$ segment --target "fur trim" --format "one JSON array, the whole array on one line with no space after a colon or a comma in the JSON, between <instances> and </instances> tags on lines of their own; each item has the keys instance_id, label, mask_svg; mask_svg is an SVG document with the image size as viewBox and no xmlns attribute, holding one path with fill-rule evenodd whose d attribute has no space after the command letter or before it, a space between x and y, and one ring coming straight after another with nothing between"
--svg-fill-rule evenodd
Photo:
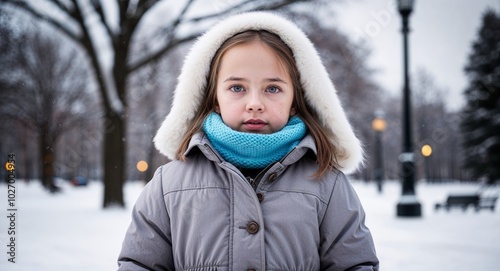
<instances>
[{"instance_id":1,"label":"fur trim","mask_svg":"<svg viewBox=\"0 0 500 271\"><path fill-rule=\"evenodd\" d=\"M193 46L185 59L174 95L171 111L162 124L154 139L155 147L168 158L173 159L190 122L193 118L202 101L207 82L211 59L224 41L236 34L248 30L266 30L277 34L293 50L307 101L318 113L323 126L332 132L335 137L331 139L338 151L336 160L346 174L356 170L363 160L363 152L361 144L354 133L339 100L334 86L314 46L304 33L293 23L277 15L265 12L249 12L230 17L220 22L199 38Z\"/></svg>"}]
</instances>

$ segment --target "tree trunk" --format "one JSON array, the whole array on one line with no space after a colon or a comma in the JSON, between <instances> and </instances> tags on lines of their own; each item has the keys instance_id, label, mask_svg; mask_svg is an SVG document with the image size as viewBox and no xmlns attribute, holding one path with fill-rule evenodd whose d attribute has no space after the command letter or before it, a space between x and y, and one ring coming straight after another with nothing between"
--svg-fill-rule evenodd
<instances>
[{"instance_id":1,"label":"tree trunk","mask_svg":"<svg viewBox=\"0 0 500 271\"><path fill-rule=\"evenodd\" d=\"M125 178L125 158L126 154L125 119L115 114L112 110L108 109L106 112L106 117L104 125L104 144L103 148L104 166L104 194L103 207L105 208L113 206L125 207L123 192L123 186Z\"/></svg>"},{"instance_id":2,"label":"tree trunk","mask_svg":"<svg viewBox=\"0 0 500 271\"><path fill-rule=\"evenodd\" d=\"M39 146L40 150L41 166L41 180L42 184L46 189L52 193L60 192L60 188L55 184L54 179L54 172L53 163L55 159L54 145L55 143L48 131L48 125L44 125L47 127L42 127L42 131L40 135L40 142Z\"/></svg>"},{"instance_id":3,"label":"tree trunk","mask_svg":"<svg viewBox=\"0 0 500 271\"><path fill-rule=\"evenodd\" d=\"M116 112L112 107L113 100L109 99L105 104L106 110L106 114L104 136L104 144L103 148L104 154L104 195L103 208L115 206L125 207L123 192L123 188L126 177L125 171L126 161L126 118L124 112ZM123 106L123 110L127 109L126 82L126 63L130 34L124 33L118 37L119 42L114 43L114 50L115 54L113 62L113 79L118 97ZM105 97L105 87L102 91Z\"/></svg>"}]
</instances>

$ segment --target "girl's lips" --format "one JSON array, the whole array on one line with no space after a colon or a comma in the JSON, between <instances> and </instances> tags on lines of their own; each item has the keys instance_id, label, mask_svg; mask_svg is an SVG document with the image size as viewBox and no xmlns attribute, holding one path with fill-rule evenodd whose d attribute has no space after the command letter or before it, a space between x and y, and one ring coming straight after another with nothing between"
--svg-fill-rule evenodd
<instances>
[{"instance_id":1,"label":"girl's lips","mask_svg":"<svg viewBox=\"0 0 500 271\"><path fill-rule=\"evenodd\" d=\"M245 121L243 124L246 129L251 130L257 131L260 130L266 126L268 124L263 121L259 119L252 119Z\"/></svg>"}]
</instances>

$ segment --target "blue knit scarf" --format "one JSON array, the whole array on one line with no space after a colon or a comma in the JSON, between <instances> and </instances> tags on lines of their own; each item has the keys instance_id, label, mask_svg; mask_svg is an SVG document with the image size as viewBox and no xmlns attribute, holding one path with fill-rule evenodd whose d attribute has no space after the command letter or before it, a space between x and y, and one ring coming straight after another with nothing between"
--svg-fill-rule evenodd
<instances>
[{"instance_id":1,"label":"blue knit scarf","mask_svg":"<svg viewBox=\"0 0 500 271\"><path fill-rule=\"evenodd\" d=\"M221 116L215 113L211 113L206 119L203 124L203 129L209 140L214 147L225 160L240 168L257 169L263 168L273 162L278 161L294 148L306 134L306 126L302 120L296 116L291 117L286 125L280 131L270 134L265 134L249 133L236 131L227 126L222 120Z\"/></svg>"}]
</instances>

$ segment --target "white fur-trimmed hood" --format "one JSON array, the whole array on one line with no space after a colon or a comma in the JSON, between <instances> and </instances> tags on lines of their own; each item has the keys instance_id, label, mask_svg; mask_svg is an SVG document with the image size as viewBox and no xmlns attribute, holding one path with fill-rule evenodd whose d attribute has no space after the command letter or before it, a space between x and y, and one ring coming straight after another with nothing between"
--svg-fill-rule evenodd
<instances>
[{"instance_id":1,"label":"white fur-trimmed hood","mask_svg":"<svg viewBox=\"0 0 500 271\"><path fill-rule=\"evenodd\" d=\"M342 107L334 86L314 46L303 32L293 23L277 15L266 12L249 12L230 17L220 22L200 37L192 47L185 59L174 94L173 102L171 110L159 129L154 139L155 147L170 159L173 159L190 122L194 117L203 99L212 58L224 41L238 33L248 30L266 30L276 34L292 49L300 75L307 102L319 114L320 122L324 127L332 132L335 138L330 138L339 152L336 160L346 174L356 170L363 160L363 150L360 142L355 135Z\"/></svg>"}]
</instances>

